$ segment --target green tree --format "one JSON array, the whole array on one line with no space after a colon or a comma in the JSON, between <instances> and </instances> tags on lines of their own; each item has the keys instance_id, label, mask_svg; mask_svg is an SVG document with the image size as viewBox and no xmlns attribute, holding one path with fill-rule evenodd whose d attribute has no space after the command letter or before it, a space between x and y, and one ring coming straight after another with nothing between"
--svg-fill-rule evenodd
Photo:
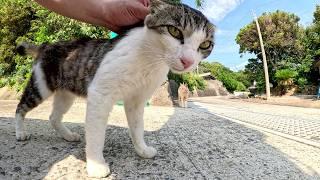
<instances>
[{"instance_id":1,"label":"green tree","mask_svg":"<svg viewBox=\"0 0 320 180\"><path fill-rule=\"evenodd\" d=\"M258 19L261 29L262 36L264 41L265 49L268 63L273 71L277 70L281 65L282 61L287 61L287 58L292 57L297 57L293 60L299 61L299 58L303 56L303 51L304 49L302 43L300 41L303 35L303 30L301 26L300 28L299 21L300 19L296 15L281 11L277 11L272 13L265 13L261 16ZM238 34L236 38L236 42L240 45L240 53L252 53L256 55L258 59L262 60L261 54L261 50L257 31L255 23L251 21L251 23L242 28Z\"/></svg>"},{"instance_id":2,"label":"green tree","mask_svg":"<svg viewBox=\"0 0 320 180\"><path fill-rule=\"evenodd\" d=\"M108 31L103 28L93 26L63 17L47 10L35 3L27 0L1 0L0 13L0 55L0 87L7 85L13 86L18 90L22 90L31 74L31 67L33 60L29 57L22 57L16 54L15 48L20 42L25 41L37 44L40 44L46 42L54 42L62 40L66 40L88 36L94 38L108 38Z\"/></svg>"},{"instance_id":3,"label":"green tree","mask_svg":"<svg viewBox=\"0 0 320 180\"><path fill-rule=\"evenodd\" d=\"M277 78L274 76L278 69L290 69L298 74L295 80L296 82L299 78L305 78L310 77L310 71L312 63L312 59L307 50L306 49L306 37L304 28L299 25L299 17L293 14L281 11L277 11L275 12L262 14L258 19L259 23L261 27L261 31L264 42L268 65L270 80L274 85L277 85ZM251 21L251 23L242 28L236 37L236 41L240 46L240 53L248 53L255 54L257 58L249 59L249 64L245 67L245 71L250 81L257 80L259 88L264 88L264 77L261 50L257 31L255 23ZM301 79L300 82L304 82Z\"/></svg>"},{"instance_id":4,"label":"green tree","mask_svg":"<svg viewBox=\"0 0 320 180\"><path fill-rule=\"evenodd\" d=\"M313 24L306 29L306 37L305 41L307 48L308 52L312 57L313 59L318 60L320 59L320 5L319 5L315 7L317 8L316 9L314 13L314 17Z\"/></svg>"}]
</instances>

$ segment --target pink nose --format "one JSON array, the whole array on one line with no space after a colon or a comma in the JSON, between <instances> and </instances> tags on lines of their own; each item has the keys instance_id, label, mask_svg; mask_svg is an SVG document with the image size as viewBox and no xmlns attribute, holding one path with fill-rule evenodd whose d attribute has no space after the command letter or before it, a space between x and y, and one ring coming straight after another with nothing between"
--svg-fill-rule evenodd
<instances>
[{"instance_id":1,"label":"pink nose","mask_svg":"<svg viewBox=\"0 0 320 180\"><path fill-rule=\"evenodd\" d=\"M183 64L184 68L185 69L189 68L193 63L193 61L189 59L183 57L180 59L182 64Z\"/></svg>"}]
</instances>

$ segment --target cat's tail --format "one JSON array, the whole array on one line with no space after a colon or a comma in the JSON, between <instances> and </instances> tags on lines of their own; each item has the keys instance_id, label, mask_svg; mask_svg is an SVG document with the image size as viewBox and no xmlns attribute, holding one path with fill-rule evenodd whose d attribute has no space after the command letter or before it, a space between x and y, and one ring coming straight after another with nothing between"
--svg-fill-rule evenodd
<instances>
[{"instance_id":1,"label":"cat's tail","mask_svg":"<svg viewBox=\"0 0 320 180\"><path fill-rule=\"evenodd\" d=\"M31 43L22 42L24 43L19 44L16 49L17 53L22 56L24 56L28 54L29 55L33 56L34 58L38 55L39 49L39 47L34 44L29 44Z\"/></svg>"}]
</instances>

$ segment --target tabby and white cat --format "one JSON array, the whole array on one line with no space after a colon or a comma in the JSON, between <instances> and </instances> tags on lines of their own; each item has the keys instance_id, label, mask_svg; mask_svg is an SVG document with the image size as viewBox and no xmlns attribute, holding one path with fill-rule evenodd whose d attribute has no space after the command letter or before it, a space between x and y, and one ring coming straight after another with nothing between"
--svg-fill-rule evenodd
<instances>
[{"instance_id":1,"label":"tabby and white cat","mask_svg":"<svg viewBox=\"0 0 320 180\"><path fill-rule=\"evenodd\" d=\"M112 40L91 39L85 39L68 42L60 42L53 44L44 44L38 47L25 44L17 48L21 52L32 52L36 54L36 59L33 67L32 76L24 92L16 111L16 140L27 140L30 136L25 132L24 119L26 113L34 108L50 96L54 94L53 110L49 120L54 128L66 141L80 141L80 136L66 128L61 122L63 116L73 103L75 96L87 97L87 107L85 127L87 170L89 177L106 177L110 172L109 168L103 157L103 152L107 122L107 118L115 102L123 99L125 103L125 111L133 144L138 155L144 158L153 158L157 152L155 148L147 145L144 140L144 124L143 119L144 103L165 80L169 70L178 73L191 71L199 62L210 54L213 47L214 27L201 12L182 4L174 4L166 3L160 0L151 0L151 12L146 18L143 27L136 27L131 29Z\"/></svg>"}]
</instances>

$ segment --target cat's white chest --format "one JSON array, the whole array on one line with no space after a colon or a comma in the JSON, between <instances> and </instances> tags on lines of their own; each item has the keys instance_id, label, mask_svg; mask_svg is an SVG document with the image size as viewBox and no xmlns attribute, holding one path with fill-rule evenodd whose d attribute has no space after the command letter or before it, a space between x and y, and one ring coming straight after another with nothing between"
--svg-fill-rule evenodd
<instances>
[{"instance_id":1,"label":"cat's white chest","mask_svg":"<svg viewBox=\"0 0 320 180\"><path fill-rule=\"evenodd\" d=\"M91 85L100 91L106 94L111 94L115 100L124 99L137 94L146 94L146 96L150 96L156 88L160 86L166 79L169 68L161 59L157 59L157 51L148 53L145 53L141 46L141 38L138 33L136 36L132 35L120 41L115 49L106 54L98 69Z\"/></svg>"}]
</instances>

